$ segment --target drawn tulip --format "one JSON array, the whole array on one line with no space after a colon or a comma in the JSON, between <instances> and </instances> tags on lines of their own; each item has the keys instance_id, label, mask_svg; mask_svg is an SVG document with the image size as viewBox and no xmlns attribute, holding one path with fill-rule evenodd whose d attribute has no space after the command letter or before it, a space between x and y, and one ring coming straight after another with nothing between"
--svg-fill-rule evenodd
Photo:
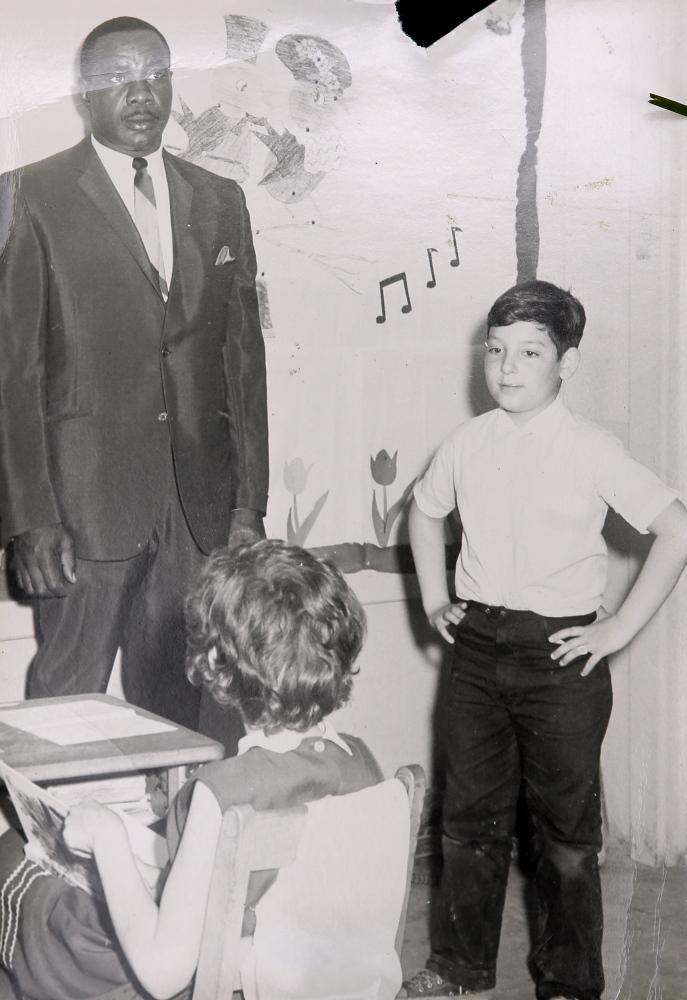
<instances>
[{"instance_id":1,"label":"drawn tulip","mask_svg":"<svg viewBox=\"0 0 687 1000\"><path fill-rule=\"evenodd\" d=\"M372 477L376 483L384 487L390 485L395 481L397 473L396 463L398 452L397 450L392 459L389 455L386 450L382 449L374 459L371 457L370 462Z\"/></svg>"},{"instance_id":2,"label":"drawn tulip","mask_svg":"<svg viewBox=\"0 0 687 1000\"><path fill-rule=\"evenodd\" d=\"M372 476L375 482L382 487L383 513L380 514L377 502L376 492L373 488L372 509L372 517L374 530L380 547L387 546L393 525L400 514L411 493L415 478L405 489L400 499L388 508L387 487L395 481L397 473L397 460L398 450L391 458L386 450L382 449L375 458L370 458L370 464Z\"/></svg>"},{"instance_id":3,"label":"drawn tulip","mask_svg":"<svg viewBox=\"0 0 687 1000\"><path fill-rule=\"evenodd\" d=\"M305 490L309 473L311 466L306 470L302 458L298 457L289 463L285 463L283 479L286 490L295 496L301 493Z\"/></svg>"},{"instance_id":4,"label":"drawn tulip","mask_svg":"<svg viewBox=\"0 0 687 1000\"><path fill-rule=\"evenodd\" d=\"M324 505L328 496L328 491L317 500L312 510L301 523L299 519L297 503L297 496L305 490L309 473L312 466L306 468L301 458L297 457L289 463L285 463L283 479L285 487L293 495L293 502L288 514L287 523L287 540L289 544L303 546L307 537Z\"/></svg>"}]
</instances>

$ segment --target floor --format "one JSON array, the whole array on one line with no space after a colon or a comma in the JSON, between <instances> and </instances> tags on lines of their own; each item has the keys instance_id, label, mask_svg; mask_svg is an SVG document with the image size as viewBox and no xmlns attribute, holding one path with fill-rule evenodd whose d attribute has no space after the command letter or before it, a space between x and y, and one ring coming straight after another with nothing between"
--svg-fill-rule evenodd
<instances>
[{"instance_id":1,"label":"floor","mask_svg":"<svg viewBox=\"0 0 687 1000\"><path fill-rule=\"evenodd\" d=\"M604 964L607 984L603 1000L687 1000L687 866L652 868L632 863L625 844L612 844L608 847L602 874L605 919ZM510 877L498 963L496 989L480 995L486 1000L534 1000L534 988L526 966L529 942L523 899L524 882L517 865L513 864ZM404 979L423 967L428 953L428 929L431 895L437 890L427 884L412 884L402 959Z\"/></svg>"}]
</instances>

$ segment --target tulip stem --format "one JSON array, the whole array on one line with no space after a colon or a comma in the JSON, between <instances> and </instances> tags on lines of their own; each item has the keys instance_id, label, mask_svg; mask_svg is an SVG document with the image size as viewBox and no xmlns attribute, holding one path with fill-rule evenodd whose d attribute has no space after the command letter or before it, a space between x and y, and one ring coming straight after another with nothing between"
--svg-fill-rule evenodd
<instances>
[{"instance_id":1,"label":"tulip stem","mask_svg":"<svg viewBox=\"0 0 687 1000\"><path fill-rule=\"evenodd\" d=\"M293 497L293 517L294 525L297 531L300 529L300 525L298 516L297 505L297 495L292 493Z\"/></svg>"},{"instance_id":2,"label":"tulip stem","mask_svg":"<svg viewBox=\"0 0 687 1000\"><path fill-rule=\"evenodd\" d=\"M384 530L387 530L388 507L387 498L387 489L386 485L383 485L383 516Z\"/></svg>"}]
</instances>

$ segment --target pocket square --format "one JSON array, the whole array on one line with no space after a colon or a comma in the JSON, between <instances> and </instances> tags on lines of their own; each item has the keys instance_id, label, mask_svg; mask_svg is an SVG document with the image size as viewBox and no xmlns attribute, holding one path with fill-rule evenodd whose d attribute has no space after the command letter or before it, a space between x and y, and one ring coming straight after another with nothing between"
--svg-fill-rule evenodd
<instances>
[{"instance_id":1,"label":"pocket square","mask_svg":"<svg viewBox=\"0 0 687 1000\"><path fill-rule=\"evenodd\" d=\"M230 250L228 246L223 246L219 252L215 263L217 267L226 263L234 261L236 259L231 254Z\"/></svg>"}]
</instances>

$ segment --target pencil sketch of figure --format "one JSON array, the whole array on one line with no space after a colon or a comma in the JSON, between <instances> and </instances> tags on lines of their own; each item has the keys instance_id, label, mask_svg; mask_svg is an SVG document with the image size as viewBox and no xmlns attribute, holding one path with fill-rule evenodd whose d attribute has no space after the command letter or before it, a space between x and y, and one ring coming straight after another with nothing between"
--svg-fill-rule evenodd
<instances>
[{"instance_id":1,"label":"pencil sketch of figure","mask_svg":"<svg viewBox=\"0 0 687 1000\"><path fill-rule=\"evenodd\" d=\"M226 15L225 20L227 41L226 56L228 62L213 71L211 87L216 104L195 115L181 97L181 112L173 112L173 117L186 133L189 142L180 157L243 183L248 178L254 142L259 140L269 151L258 182L275 200L288 204L304 201L346 154L336 122L340 100L353 81L350 66L343 52L327 40L313 35L286 35L279 39L274 50L279 60L291 73L294 83L288 97L290 121L287 128L274 124L276 111L270 69L260 65L260 51L270 28L261 21L246 16Z\"/></svg>"}]
</instances>

